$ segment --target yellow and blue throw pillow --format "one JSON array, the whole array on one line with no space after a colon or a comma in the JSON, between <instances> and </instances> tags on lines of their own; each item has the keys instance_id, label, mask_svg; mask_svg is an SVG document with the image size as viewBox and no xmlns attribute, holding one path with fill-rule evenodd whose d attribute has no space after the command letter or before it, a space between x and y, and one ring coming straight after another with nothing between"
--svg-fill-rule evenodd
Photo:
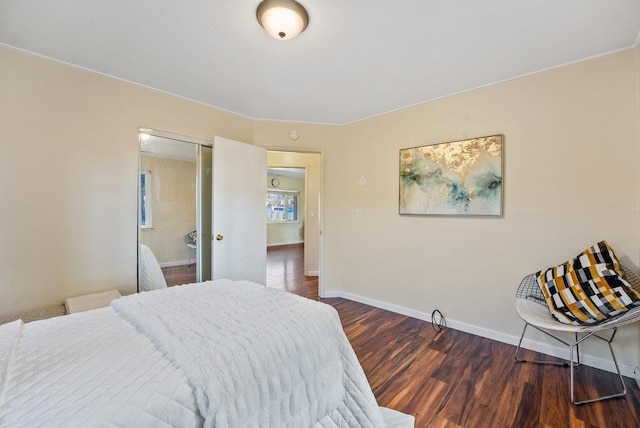
<instances>
[{"instance_id":1,"label":"yellow and blue throw pillow","mask_svg":"<svg viewBox=\"0 0 640 428\"><path fill-rule=\"evenodd\" d=\"M537 280L552 315L560 322L577 325L592 325L608 319L627 311L632 307L640 305L640 294L633 289L625 279L616 256L605 240L585 250L575 258L561 265L544 270L537 273Z\"/></svg>"}]
</instances>

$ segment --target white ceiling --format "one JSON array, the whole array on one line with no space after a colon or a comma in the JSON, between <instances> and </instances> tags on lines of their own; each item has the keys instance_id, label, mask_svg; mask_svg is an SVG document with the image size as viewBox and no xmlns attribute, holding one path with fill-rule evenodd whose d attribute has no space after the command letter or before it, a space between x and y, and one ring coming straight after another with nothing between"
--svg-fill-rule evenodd
<instances>
[{"instance_id":1,"label":"white ceiling","mask_svg":"<svg viewBox=\"0 0 640 428\"><path fill-rule=\"evenodd\" d=\"M508 79L638 45L640 29L640 0L299 0L309 12L310 20L307 30L295 39L283 42L272 38L256 23L255 12L260 0L92 0L0 0L0 43L11 46L257 119L343 124Z\"/></svg>"},{"instance_id":2,"label":"white ceiling","mask_svg":"<svg viewBox=\"0 0 640 428\"><path fill-rule=\"evenodd\" d=\"M296 179L300 180L304 180L305 176L305 168L282 167L283 168L268 168L266 172L270 175L276 176L287 177Z\"/></svg>"}]
</instances>

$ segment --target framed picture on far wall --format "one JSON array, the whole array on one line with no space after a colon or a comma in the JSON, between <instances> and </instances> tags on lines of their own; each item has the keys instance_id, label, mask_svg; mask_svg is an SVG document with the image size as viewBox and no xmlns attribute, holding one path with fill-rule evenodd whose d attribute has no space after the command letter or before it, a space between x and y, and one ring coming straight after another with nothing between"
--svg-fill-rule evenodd
<instances>
[{"instance_id":1,"label":"framed picture on far wall","mask_svg":"<svg viewBox=\"0 0 640 428\"><path fill-rule=\"evenodd\" d=\"M404 215L451 215L474 216L502 216L503 206L503 135L488 136L405 149L400 149L399 188L399 214Z\"/></svg>"}]
</instances>

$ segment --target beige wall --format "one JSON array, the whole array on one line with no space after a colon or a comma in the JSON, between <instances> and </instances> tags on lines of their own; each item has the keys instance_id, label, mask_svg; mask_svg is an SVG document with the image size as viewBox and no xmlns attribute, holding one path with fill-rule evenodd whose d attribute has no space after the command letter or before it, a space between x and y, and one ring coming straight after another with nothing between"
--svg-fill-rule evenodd
<instances>
[{"instance_id":1,"label":"beige wall","mask_svg":"<svg viewBox=\"0 0 640 428\"><path fill-rule=\"evenodd\" d=\"M0 160L1 231L0 256L0 314L55 303L68 296L115 287L126 293L135 290L137 127L143 126L204 139L219 135L277 150L308 151L322 153L320 224L323 240L321 286L328 295L340 293L427 315L436 307L455 325L509 341L518 335L522 325L513 308L514 291L524 274L563 261L599 239L607 239L625 262L637 269L640 263L640 135L638 48L469 92L345 126L332 126L255 121L0 47L0 136L3 148ZM398 151L403 148L498 133L505 134L504 216L500 218L415 217L398 215ZM621 332L616 346L622 364L638 364L638 327L632 325ZM293 142L287 137L290 129L299 130L300 138ZM368 178L367 186L358 185L360 175ZM358 207L364 218L355 219ZM587 351L600 356L600 348Z\"/></svg>"},{"instance_id":2,"label":"beige wall","mask_svg":"<svg viewBox=\"0 0 640 428\"><path fill-rule=\"evenodd\" d=\"M514 292L521 278L534 271L561 262L601 239L607 239L625 262L637 270L640 256L639 163L638 48L488 87L340 127L286 123L255 122L253 142L271 148L280 146L302 150L315 149L323 151L325 176L324 183L324 294L341 295L427 317L437 307L456 327L513 343L523 327L513 308ZM398 211L398 162L399 149L499 133L505 135L504 216L497 218L399 216ZM638 365L638 326L630 326L620 332L616 348L624 365ZM287 137L291 128L300 131L300 139L293 143ZM596 358L603 356L603 347L585 347ZM537 336L538 346L546 347L550 343ZM360 176L368 177L367 186L358 185ZM363 211L363 219L356 219L356 209Z\"/></svg>"},{"instance_id":3,"label":"beige wall","mask_svg":"<svg viewBox=\"0 0 640 428\"><path fill-rule=\"evenodd\" d=\"M345 170L342 176L344 197L341 256L349 267L342 276L342 290L426 311L437 305L456 320L469 321L486 318L487 328L503 328L504 321L485 316L485 310L466 298L471 293L480 293L491 302L513 299L503 297L505 289L511 289L525 273L562 261L600 239L608 239L628 263L637 268L639 260L638 187L638 133L635 53L629 51L481 89L346 126L342 153L355 167ZM499 133L505 135L504 218L418 217L398 215L398 152L402 148ZM369 176L369 185L362 187L357 184L358 175ZM358 205L364 209L364 220L356 220L354 213ZM382 241L379 233L381 224L385 226ZM362 249L373 248L363 257ZM417 304L415 293L422 298Z\"/></svg>"},{"instance_id":4,"label":"beige wall","mask_svg":"<svg viewBox=\"0 0 640 428\"><path fill-rule=\"evenodd\" d=\"M126 294L136 291L137 275L137 205L138 127L147 127L208 140L215 135L251 142L253 128L250 120L185 100L153 91L4 47L0 47L0 196L0 315L61 303L67 297L115 288Z\"/></svg>"},{"instance_id":5,"label":"beige wall","mask_svg":"<svg viewBox=\"0 0 640 428\"><path fill-rule=\"evenodd\" d=\"M153 203L152 216L152 228L142 229L140 235L141 243L149 247L162 267L187 264L189 260L194 264L196 259L195 250L186 246L183 236L196 229L196 164L193 162L148 156L141 156L141 169L151 171L150 178Z\"/></svg>"},{"instance_id":6,"label":"beige wall","mask_svg":"<svg viewBox=\"0 0 640 428\"><path fill-rule=\"evenodd\" d=\"M268 189L298 192L298 221L289 223L267 223L267 246L291 244L304 242L305 196L305 180L296 178L279 176L268 174L267 179ZM271 180L277 177L280 183L276 189L271 185ZM269 164L269 155L267 161Z\"/></svg>"},{"instance_id":7,"label":"beige wall","mask_svg":"<svg viewBox=\"0 0 640 428\"><path fill-rule=\"evenodd\" d=\"M523 275L560 263L600 240L607 239L624 261L637 270L640 256L639 217L639 197L638 74L636 49L491 86L345 126L342 156L353 168L340 170L343 194L340 218L341 291L429 314L437 308L449 319L493 332L505 340L519 335L522 325L513 308L514 291ZM505 135L504 190L504 216L500 218L398 216L398 151L404 148L500 133ZM623 351L623 362L634 366L637 362L638 326L626 328L616 346ZM357 184L358 175L368 176L369 184L363 187ZM363 208L364 219L356 221L355 208ZM333 174L337 170L328 162L327 169Z\"/></svg>"}]
</instances>

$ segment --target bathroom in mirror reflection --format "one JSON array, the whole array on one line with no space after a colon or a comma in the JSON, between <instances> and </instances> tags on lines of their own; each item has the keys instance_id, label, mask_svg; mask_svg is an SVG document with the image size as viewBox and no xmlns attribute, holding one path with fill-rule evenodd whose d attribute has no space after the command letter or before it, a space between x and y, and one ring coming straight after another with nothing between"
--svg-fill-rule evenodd
<instances>
[{"instance_id":1,"label":"bathroom in mirror reflection","mask_svg":"<svg viewBox=\"0 0 640 428\"><path fill-rule=\"evenodd\" d=\"M146 291L176 285L203 281L211 279L211 181L212 148L186 138L167 135L149 130L140 130L139 212L139 291Z\"/></svg>"}]
</instances>

